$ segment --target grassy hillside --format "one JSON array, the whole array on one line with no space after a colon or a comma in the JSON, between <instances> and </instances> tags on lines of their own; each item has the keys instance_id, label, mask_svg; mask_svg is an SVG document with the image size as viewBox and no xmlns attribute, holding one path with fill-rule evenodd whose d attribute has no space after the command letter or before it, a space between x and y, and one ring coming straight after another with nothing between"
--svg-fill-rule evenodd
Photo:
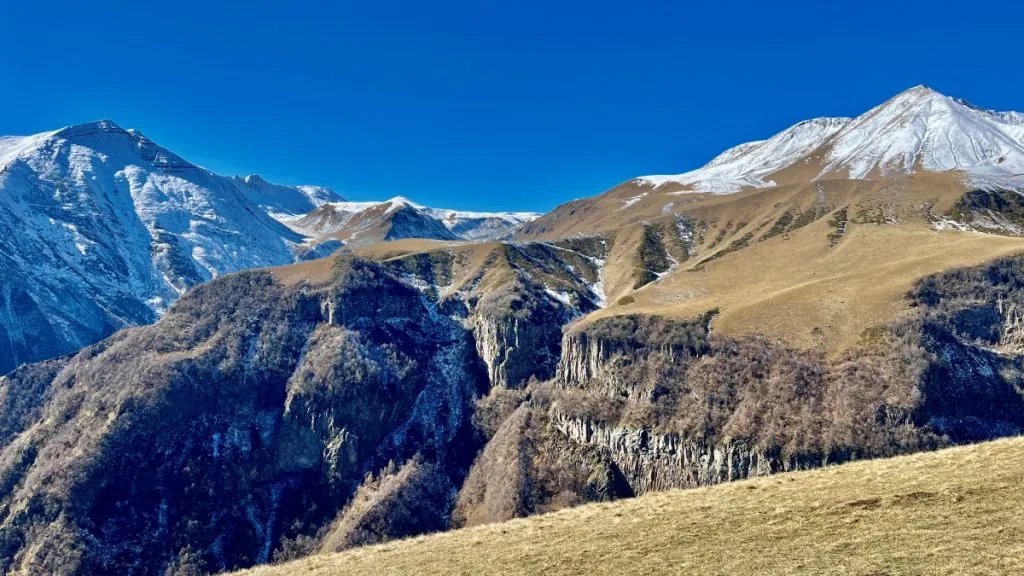
<instances>
[{"instance_id":1,"label":"grassy hillside","mask_svg":"<svg viewBox=\"0 0 1024 576\"><path fill-rule=\"evenodd\" d=\"M1016 221L1016 208L977 209L971 217L961 217L966 188L957 173L928 173L869 181L829 180L726 195L680 194L671 186L656 188L628 182L602 195L570 203L525 226L520 236L527 239L556 237L567 234L601 232L614 239L604 276L609 307L587 317L586 322L613 315L640 313L690 318L712 309L722 310L714 325L716 332L736 336L757 332L799 348L824 348L836 354L862 343L864 333L906 311L906 293L918 279L947 269L972 266L1024 251L1024 241L1014 226L972 227L984 233L935 224L946 217L965 221L994 212ZM652 263L643 258L643 229L660 223L664 242L688 228L695 240L685 257L672 253L672 245L654 246L654 252L663 251L671 266L652 269L655 281L635 282Z\"/></svg>"},{"instance_id":2,"label":"grassy hillside","mask_svg":"<svg viewBox=\"0 0 1024 576\"><path fill-rule=\"evenodd\" d=\"M656 493L635 499L564 510L557 513L401 541L244 572L247 576L417 574L768 574L943 575L1024 573L1024 515L1024 439L1018 438L885 460L867 461L808 472L790 473L702 489Z\"/></svg>"}]
</instances>

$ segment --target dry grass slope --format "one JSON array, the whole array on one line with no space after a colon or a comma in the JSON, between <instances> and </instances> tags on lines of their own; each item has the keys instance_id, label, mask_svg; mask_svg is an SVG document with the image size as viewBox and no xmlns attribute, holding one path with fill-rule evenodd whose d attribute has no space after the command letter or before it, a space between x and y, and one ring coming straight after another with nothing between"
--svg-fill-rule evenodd
<instances>
[{"instance_id":1,"label":"dry grass slope","mask_svg":"<svg viewBox=\"0 0 1024 576\"><path fill-rule=\"evenodd\" d=\"M1019 512L1024 506L1024 439L1018 438L885 460L867 461L814 471L785 474L702 489L655 493L636 499L586 506L531 518L417 538L245 572L249 576L307 575L320 576L395 574L447 575L452 574L692 574L715 575L749 574L951 575L1024 573L1024 517Z\"/></svg>"}]
</instances>

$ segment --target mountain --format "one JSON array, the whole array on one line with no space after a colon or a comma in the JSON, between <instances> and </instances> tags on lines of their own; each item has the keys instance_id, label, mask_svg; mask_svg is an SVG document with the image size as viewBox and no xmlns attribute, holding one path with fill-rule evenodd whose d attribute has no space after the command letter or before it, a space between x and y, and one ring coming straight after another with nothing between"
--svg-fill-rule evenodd
<instances>
[{"instance_id":1,"label":"mountain","mask_svg":"<svg viewBox=\"0 0 1024 576\"><path fill-rule=\"evenodd\" d=\"M775 186L775 177L784 182L793 179L786 171L800 171L816 180L832 178L865 179L924 171L958 170L981 182L993 177L1014 180L1024 186L1024 115L1017 112L997 112L978 108L963 100L945 96L925 86L916 86L856 118L820 118L799 123L766 141L743 144L725 152L700 169L675 176L646 176L638 180L656 188L668 184L698 192L731 193L749 187Z\"/></svg>"},{"instance_id":2,"label":"mountain","mask_svg":"<svg viewBox=\"0 0 1024 576\"><path fill-rule=\"evenodd\" d=\"M320 217L281 216L299 238L347 233L348 247L326 258L220 276L191 289L154 324L121 331L75 354L20 367L0 380L0 572L35 574L200 574L356 547L440 530L498 522L574 506L972 443L1024 433L1024 196L1013 187L1012 156L992 167L937 171L885 161L853 179L847 154L830 156L862 119L811 122L782 137L732 150L708 169L741 164L746 168L715 178L746 183L731 193L696 192L689 183L633 180L520 225L510 241L464 242L434 214L405 200L360 204L327 202L312 211ZM887 122L873 138L903 142L901 122ZM1016 115L967 110L1012 127ZM436 237L381 241L413 229ZM797 520L774 503L782 526ZM927 125L933 107L914 105ZM843 166L824 173L832 158Z\"/></svg>"},{"instance_id":3,"label":"mountain","mask_svg":"<svg viewBox=\"0 0 1024 576\"><path fill-rule=\"evenodd\" d=\"M358 246L376 242L415 238L456 241L456 240L479 241L499 240L511 237L520 226L539 216L539 214L524 212L487 213L449 210L424 207L401 196L382 202L335 202L325 203L302 217L281 219L295 229L311 236L333 238L344 241L347 245Z\"/></svg>"},{"instance_id":4,"label":"mountain","mask_svg":"<svg viewBox=\"0 0 1024 576\"><path fill-rule=\"evenodd\" d=\"M222 177L190 163L140 134L105 120L29 137L0 138L0 229L7 230L0 238L0 372L6 372L20 363L72 352L126 326L153 322L188 287L239 269L277 265L328 253L340 244L315 242L272 219L259 205L278 211L304 211L314 209L317 203L341 198L329 190L274 186L254 176L243 179Z\"/></svg>"},{"instance_id":5,"label":"mountain","mask_svg":"<svg viewBox=\"0 0 1024 576\"><path fill-rule=\"evenodd\" d=\"M684 204L699 201L702 194L724 195L813 184L822 190L879 185L916 175L934 174L957 187L1024 191L1024 115L1017 112L998 112L981 109L960 99L945 96L923 85L904 92L856 118L820 118L802 122L766 140L741 144L726 151L701 168L678 175L642 176L623 183L598 196L572 201L524 225L517 235L521 238L555 237L579 232L589 233L678 212Z\"/></svg>"}]
</instances>

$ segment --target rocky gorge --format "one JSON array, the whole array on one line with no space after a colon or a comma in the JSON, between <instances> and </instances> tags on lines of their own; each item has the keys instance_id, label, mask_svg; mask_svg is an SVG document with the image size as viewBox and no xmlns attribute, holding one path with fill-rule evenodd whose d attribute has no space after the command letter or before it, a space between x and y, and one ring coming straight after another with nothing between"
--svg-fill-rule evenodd
<instances>
[{"instance_id":1,"label":"rocky gorge","mask_svg":"<svg viewBox=\"0 0 1024 576\"><path fill-rule=\"evenodd\" d=\"M283 282L273 271L243 272L215 280L188 293L155 326L127 329L70 357L22 367L0 380L0 568L22 574L202 574L466 525L497 521L578 504L913 451L1019 433L1024 425L1019 349L1024 259L1014 258L924 279L908 296L912 313L869 334L862 346L835 357L813 350L796 350L756 335L733 339L711 333L714 311L690 320L634 315L578 320L597 306L591 286L600 280L601 242L558 245L501 243L472 277L456 282L461 256L451 251L376 261L338 256L326 281Z\"/></svg>"}]
</instances>

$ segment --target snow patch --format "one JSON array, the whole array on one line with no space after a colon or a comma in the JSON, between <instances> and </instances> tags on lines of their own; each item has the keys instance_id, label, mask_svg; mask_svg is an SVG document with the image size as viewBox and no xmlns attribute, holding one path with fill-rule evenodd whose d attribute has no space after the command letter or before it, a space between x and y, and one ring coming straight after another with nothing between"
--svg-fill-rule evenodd
<instances>
[{"instance_id":1,"label":"snow patch","mask_svg":"<svg viewBox=\"0 0 1024 576\"><path fill-rule=\"evenodd\" d=\"M561 291L557 291L545 286L544 291L548 296L569 308L574 308L571 296L568 292Z\"/></svg>"},{"instance_id":2,"label":"snow patch","mask_svg":"<svg viewBox=\"0 0 1024 576\"><path fill-rule=\"evenodd\" d=\"M628 208L632 206L648 195L648 193L643 193L638 195L621 201L622 203L622 209Z\"/></svg>"}]
</instances>

